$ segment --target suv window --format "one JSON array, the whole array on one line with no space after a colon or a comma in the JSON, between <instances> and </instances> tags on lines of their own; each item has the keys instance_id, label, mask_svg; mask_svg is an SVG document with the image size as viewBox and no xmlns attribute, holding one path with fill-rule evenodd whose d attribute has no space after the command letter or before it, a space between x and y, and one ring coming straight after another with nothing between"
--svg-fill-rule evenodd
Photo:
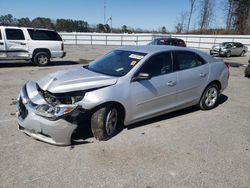
<instances>
[{"instance_id":1,"label":"suv window","mask_svg":"<svg viewBox=\"0 0 250 188\"><path fill-rule=\"evenodd\" d=\"M196 67L202 65L206 63L206 61L198 55L197 54L193 52L183 51L175 51L174 54L174 58L175 70L183 70Z\"/></svg>"},{"instance_id":2,"label":"suv window","mask_svg":"<svg viewBox=\"0 0 250 188\"><path fill-rule=\"evenodd\" d=\"M7 40L25 40L23 32L21 29L5 29L6 33Z\"/></svg>"},{"instance_id":3,"label":"suv window","mask_svg":"<svg viewBox=\"0 0 250 188\"><path fill-rule=\"evenodd\" d=\"M40 30L28 29L28 32L32 40L43 40L58 41L62 41L62 39L58 33L54 31L42 30Z\"/></svg>"},{"instance_id":4,"label":"suv window","mask_svg":"<svg viewBox=\"0 0 250 188\"><path fill-rule=\"evenodd\" d=\"M172 72L172 62L171 53L169 52L166 52L162 53L155 55L148 60L141 68L139 72L143 73L147 73L151 75L152 77L155 76L166 74Z\"/></svg>"},{"instance_id":5,"label":"suv window","mask_svg":"<svg viewBox=\"0 0 250 188\"><path fill-rule=\"evenodd\" d=\"M2 40L2 36L1 31L0 29L0 40Z\"/></svg>"}]
</instances>

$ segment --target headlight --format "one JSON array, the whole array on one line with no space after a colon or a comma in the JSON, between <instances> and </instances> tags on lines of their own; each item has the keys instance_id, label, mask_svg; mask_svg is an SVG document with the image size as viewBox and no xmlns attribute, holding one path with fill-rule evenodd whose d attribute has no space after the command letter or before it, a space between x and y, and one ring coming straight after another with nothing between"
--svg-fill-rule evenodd
<instances>
[{"instance_id":1,"label":"headlight","mask_svg":"<svg viewBox=\"0 0 250 188\"><path fill-rule=\"evenodd\" d=\"M53 106L46 104L42 104L44 105L39 105L36 107L36 111L35 113L40 116L50 119L55 120L60 117L67 114L72 112L77 106L75 105L61 105Z\"/></svg>"}]
</instances>

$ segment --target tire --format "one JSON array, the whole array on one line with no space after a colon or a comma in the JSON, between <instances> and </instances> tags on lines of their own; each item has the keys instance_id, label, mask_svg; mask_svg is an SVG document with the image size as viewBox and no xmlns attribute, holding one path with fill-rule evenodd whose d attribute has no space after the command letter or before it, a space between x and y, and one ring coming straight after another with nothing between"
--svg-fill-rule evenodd
<instances>
[{"instance_id":1,"label":"tire","mask_svg":"<svg viewBox=\"0 0 250 188\"><path fill-rule=\"evenodd\" d=\"M118 110L116 107L112 106L106 106L99 109L92 114L91 121L91 129L94 136L97 140L107 140L112 137L116 134L118 133L119 129L121 126L122 121L121 120L121 114L119 114Z\"/></svg>"},{"instance_id":2,"label":"tire","mask_svg":"<svg viewBox=\"0 0 250 188\"><path fill-rule=\"evenodd\" d=\"M245 55L245 51L243 50L240 55L241 56L243 57Z\"/></svg>"},{"instance_id":3,"label":"tire","mask_svg":"<svg viewBox=\"0 0 250 188\"><path fill-rule=\"evenodd\" d=\"M203 93L201 98L199 104L200 109L205 110L209 110L214 108L218 105L219 91L218 86L216 84L212 84L208 86Z\"/></svg>"},{"instance_id":4,"label":"tire","mask_svg":"<svg viewBox=\"0 0 250 188\"><path fill-rule=\"evenodd\" d=\"M45 66L49 64L50 62L50 55L46 52L40 52L36 53L33 59L33 62L38 66Z\"/></svg>"},{"instance_id":5,"label":"tire","mask_svg":"<svg viewBox=\"0 0 250 188\"><path fill-rule=\"evenodd\" d=\"M250 78L250 65L248 65L245 69L245 77L246 77Z\"/></svg>"},{"instance_id":6,"label":"tire","mask_svg":"<svg viewBox=\"0 0 250 188\"><path fill-rule=\"evenodd\" d=\"M231 55L231 51L229 51L226 53L226 57L229 58Z\"/></svg>"}]
</instances>

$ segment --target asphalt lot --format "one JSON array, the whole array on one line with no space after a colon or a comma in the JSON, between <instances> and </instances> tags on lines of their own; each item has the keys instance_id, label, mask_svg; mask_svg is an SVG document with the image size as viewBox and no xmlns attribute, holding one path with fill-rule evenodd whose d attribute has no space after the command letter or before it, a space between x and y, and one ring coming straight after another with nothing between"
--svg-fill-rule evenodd
<instances>
[{"instance_id":1,"label":"asphalt lot","mask_svg":"<svg viewBox=\"0 0 250 188\"><path fill-rule=\"evenodd\" d=\"M20 132L15 117L15 100L22 85L28 80L36 80L44 75L55 71L79 66L107 52L114 47L96 46L89 47L83 46L66 46L67 57L63 59L55 59L51 66L43 67L36 67L25 62L0 62L0 155L0 187L106 187L123 187L162 188L171 187L199 187L204 188L235 187L246 188L250 186L250 79L244 77L244 67L231 67L229 85L220 99L220 105L215 109L208 111L202 111L196 108L192 107L135 124L129 126L113 138L104 142L100 142L91 137L83 141L67 147L59 147L37 141ZM247 64L250 54L245 57L233 57L224 60L233 63Z\"/></svg>"}]
</instances>

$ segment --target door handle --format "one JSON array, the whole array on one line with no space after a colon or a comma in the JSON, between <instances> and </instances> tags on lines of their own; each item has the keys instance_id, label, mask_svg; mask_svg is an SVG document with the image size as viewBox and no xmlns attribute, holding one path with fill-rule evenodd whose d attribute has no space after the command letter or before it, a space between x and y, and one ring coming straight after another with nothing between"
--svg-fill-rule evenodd
<instances>
[{"instance_id":1,"label":"door handle","mask_svg":"<svg viewBox=\"0 0 250 188\"><path fill-rule=\"evenodd\" d=\"M3 45L5 43L1 42L0 41L0 45Z\"/></svg>"},{"instance_id":2,"label":"door handle","mask_svg":"<svg viewBox=\"0 0 250 188\"><path fill-rule=\"evenodd\" d=\"M174 81L170 81L166 83L168 84L167 85L171 87L176 85L176 82Z\"/></svg>"},{"instance_id":3,"label":"door handle","mask_svg":"<svg viewBox=\"0 0 250 188\"><path fill-rule=\"evenodd\" d=\"M20 43L20 45L26 45L26 43Z\"/></svg>"},{"instance_id":4,"label":"door handle","mask_svg":"<svg viewBox=\"0 0 250 188\"><path fill-rule=\"evenodd\" d=\"M207 74L202 72L201 74L200 72L200 77L204 78L204 76L205 78Z\"/></svg>"}]
</instances>

